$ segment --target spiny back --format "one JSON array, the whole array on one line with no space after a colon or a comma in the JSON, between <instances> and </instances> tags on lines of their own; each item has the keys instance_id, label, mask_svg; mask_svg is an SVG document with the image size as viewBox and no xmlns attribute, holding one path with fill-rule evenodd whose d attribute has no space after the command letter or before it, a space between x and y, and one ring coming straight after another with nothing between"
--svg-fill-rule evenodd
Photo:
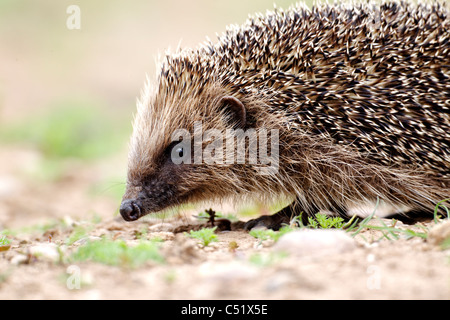
<instances>
[{"instance_id":1,"label":"spiny back","mask_svg":"<svg viewBox=\"0 0 450 320\"><path fill-rule=\"evenodd\" d=\"M339 144L350 145L373 161L385 165L418 167L431 176L450 178L450 19L445 5L435 2L416 5L400 2L352 4L320 5L309 10L301 4L284 11L280 10L251 18L242 27L231 26L215 45L210 42L197 49L166 57L159 77L160 91L179 96L201 95L205 88L217 82L231 93L238 96L253 94L270 97L268 105L272 112L286 115L286 125L292 129L319 135Z\"/></svg>"}]
</instances>

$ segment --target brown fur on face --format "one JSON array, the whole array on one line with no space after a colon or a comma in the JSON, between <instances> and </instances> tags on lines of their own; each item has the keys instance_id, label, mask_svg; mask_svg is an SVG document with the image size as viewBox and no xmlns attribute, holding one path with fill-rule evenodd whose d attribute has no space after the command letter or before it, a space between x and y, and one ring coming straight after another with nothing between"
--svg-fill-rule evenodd
<instances>
[{"instance_id":1,"label":"brown fur on face","mask_svg":"<svg viewBox=\"0 0 450 320\"><path fill-rule=\"evenodd\" d=\"M217 130L226 136L226 129L233 128L237 122L222 103L222 98L226 97L228 93L216 85L203 89L202 94L185 97L180 101L178 97L174 97L164 91L139 102L138 113L135 118L134 130L130 145L127 187L123 200L133 200L140 208L139 216L184 203L213 199L231 198L237 195L245 197L254 192L255 188L251 183L252 177L241 179L249 174L256 175L255 169L246 164L208 164L204 162L196 164L193 158L191 164L175 164L171 161L170 152L175 143L170 139L175 129L185 129L192 134L192 141L199 135L210 129ZM245 105L247 125L266 129L270 126L279 129L280 117L269 113L264 101L250 95L240 99ZM266 190L275 186L272 179L267 182L260 178L259 188ZM202 124L202 132L196 133L193 126L196 121ZM211 140L203 139L202 150L210 144ZM183 108L183 115L178 111Z\"/></svg>"}]
</instances>

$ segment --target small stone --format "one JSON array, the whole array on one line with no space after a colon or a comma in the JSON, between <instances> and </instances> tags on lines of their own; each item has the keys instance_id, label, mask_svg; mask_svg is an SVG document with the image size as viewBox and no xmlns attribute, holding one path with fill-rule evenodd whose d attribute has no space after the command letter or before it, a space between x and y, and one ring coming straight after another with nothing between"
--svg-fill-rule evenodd
<instances>
[{"instance_id":1,"label":"small stone","mask_svg":"<svg viewBox=\"0 0 450 320\"><path fill-rule=\"evenodd\" d=\"M151 239L160 239L163 241L172 240L175 238L175 234L172 232L162 231L160 232L153 232L148 235L148 238Z\"/></svg>"},{"instance_id":2,"label":"small stone","mask_svg":"<svg viewBox=\"0 0 450 320\"><path fill-rule=\"evenodd\" d=\"M13 256L10 261L11 263L11 264L15 265L26 264L28 261L28 257L26 255L22 254L17 254Z\"/></svg>"},{"instance_id":3,"label":"small stone","mask_svg":"<svg viewBox=\"0 0 450 320\"><path fill-rule=\"evenodd\" d=\"M304 229L302 230L290 232L283 235L273 247L275 251L284 252L300 257L307 256L315 256L313 257L342 253L353 250L356 246L355 240L343 231L335 229Z\"/></svg>"},{"instance_id":4,"label":"small stone","mask_svg":"<svg viewBox=\"0 0 450 320\"><path fill-rule=\"evenodd\" d=\"M74 220L70 216L66 215L67 216L64 216L62 220L64 224L71 227L75 227L79 225L80 225L80 223Z\"/></svg>"},{"instance_id":5,"label":"small stone","mask_svg":"<svg viewBox=\"0 0 450 320\"><path fill-rule=\"evenodd\" d=\"M60 257L60 253L56 244L52 243L42 243L44 244L40 244L29 247L29 253L34 256L38 258L43 258L41 259L49 260L54 262L58 261Z\"/></svg>"},{"instance_id":6,"label":"small stone","mask_svg":"<svg viewBox=\"0 0 450 320\"><path fill-rule=\"evenodd\" d=\"M6 244L4 245L0 245L0 252L4 251L8 251L11 247L11 246L10 244Z\"/></svg>"},{"instance_id":7,"label":"small stone","mask_svg":"<svg viewBox=\"0 0 450 320\"><path fill-rule=\"evenodd\" d=\"M197 243L193 239L187 238L181 234L176 234L173 240L163 243L166 244L162 246L162 252L166 260L170 263L176 264L187 263L191 263L199 258Z\"/></svg>"},{"instance_id":8,"label":"small stone","mask_svg":"<svg viewBox=\"0 0 450 320\"><path fill-rule=\"evenodd\" d=\"M268 239L261 241L261 245L266 248L269 247L273 246L275 242L273 239Z\"/></svg>"},{"instance_id":9,"label":"small stone","mask_svg":"<svg viewBox=\"0 0 450 320\"><path fill-rule=\"evenodd\" d=\"M430 244L438 246L442 245L443 241L450 238L450 219L449 221L448 219L444 221L439 223L432 227L428 234L427 240Z\"/></svg>"},{"instance_id":10,"label":"small stone","mask_svg":"<svg viewBox=\"0 0 450 320\"><path fill-rule=\"evenodd\" d=\"M163 232L163 231L167 232L171 232L174 230L174 226L172 224L168 223L160 223L153 225L149 227L148 228L149 231L154 231Z\"/></svg>"}]
</instances>

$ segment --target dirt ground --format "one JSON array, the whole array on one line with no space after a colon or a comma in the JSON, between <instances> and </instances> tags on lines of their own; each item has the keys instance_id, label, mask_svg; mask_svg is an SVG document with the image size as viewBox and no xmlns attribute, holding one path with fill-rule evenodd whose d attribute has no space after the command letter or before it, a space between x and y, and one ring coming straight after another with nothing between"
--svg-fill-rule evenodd
<instances>
[{"instance_id":1,"label":"dirt ground","mask_svg":"<svg viewBox=\"0 0 450 320\"><path fill-rule=\"evenodd\" d=\"M293 252L287 255L283 253L282 238L277 242L256 239L245 231L239 230L217 233L218 241L205 247L176 229L200 223L191 216L206 208L188 209L178 217L161 220L149 218L131 223L124 222L117 213L120 189L126 174L126 150L109 157L102 157L89 161L62 159L57 177L51 178L42 174L46 159L41 150L29 145L15 144L0 144L0 235L5 234L11 242L9 248L0 247L0 299L450 299L450 251L441 249L435 237L388 240L378 231L366 229L355 237L318 231L306 237L308 241L286 241ZM146 74L154 75L155 57L169 47L176 48L183 38L183 46L196 44L222 30L229 23L243 23L248 13L273 8L273 1L241 2L214 2L208 1L170 2L134 1L132 5L119 1L78 1L82 15L81 31L66 28L67 8L73 1L56 2L49 0L40 2L6 1L0 5L1 72L0 77L0 126L38 115L58 102L85 100L108 106L108 113L127 114L126 124L130 123L135 101ZM159 250L164 262L150 261L136 268L112 266L90 261L72 262L67 258L87 241L94 241L106 236L133 246L143 237L161 239ZM436 229L433 221L406 227L422 232ZM68 240L80 226L88 230L87 235L68 245ZM222 212L235 214L235 210L227 207ZM277 1L286 7L291 1ZM448 229L438 230L437 234L448 233ZM239 216L244 221L250 216Z\"/></svg>"},{"instance_id":2,"label":"dirt ground","mask_svg":"<svg viewBox=\"0 0 450 320\"><path fill-rule=\"evenodd\" d=\"M280 254L279 246L270 240L260 241L242 230L218 232L218 241L205 247L182 232L176 233L180 226L194 225L201 223L186 212L181 217L159 220L150 218L130 223L110 214L117 209L117 203L106 197L87 197L83 190L97 179L98 165L79 167L76 176L68 175L55 182L39 187L27 180L14 178L14 169L31 166L38 156L29 150L17 148L3 151L0 158L15 164L3 168L0 173L1 223L3 228L17 231L7 237L12 241L10 249L0 253L0 299L450 299L450 251L442 249L431 240L415 237L408 239L402 236L396 240L383 239L380 232L367 229L354 238L332 238L333 247L315 247L317 240L326 236L321 229L307 247L295 248L296 252L285 255ZM123 239L130 247L143 235L146 240L157 237L163 240L159 249L166 262L149 262L139 267L110 266L90 261L74 263L63 259L89 239L107 236L113 239ZM79 225L89 226L87 236L68 246L66 241ZM92 212L110 212L95 219L77 216L77 212L87 212L86 204L92 208ZM407 227L419 231L436 228L431 220ZM391 221L383 220L388 226Z\"/></svg>"}]
</instances>

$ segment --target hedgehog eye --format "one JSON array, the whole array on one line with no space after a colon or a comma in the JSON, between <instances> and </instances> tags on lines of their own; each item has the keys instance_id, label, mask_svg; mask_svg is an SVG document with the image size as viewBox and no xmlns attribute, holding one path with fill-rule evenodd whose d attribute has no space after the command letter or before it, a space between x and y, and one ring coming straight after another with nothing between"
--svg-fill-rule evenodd
<instances>
[{"instance_id":1,"label":"hedgehog eye","mask_svg":"<svg viewBox=\"0 0 450 320\"><path fill-rule=\"evenodd\" d=\"M185 163L189 163L190 157L190 150L189 145L182 141L183 142L177 142L173 143L170 147L170 158L172 162L172 163L177 164Z\"/></svg>"},{"instance_id":2,"label":"hedgehog eye","mask_svg":"<svg viewBox=\"0 0 450 320\"><path fill-rule=\"evenodd\" d=\"M179 158L183 158L184 152L184 148L182 147L178 147L177 149L176 147L175 153Z\"/></svg>"}]
</instances>

